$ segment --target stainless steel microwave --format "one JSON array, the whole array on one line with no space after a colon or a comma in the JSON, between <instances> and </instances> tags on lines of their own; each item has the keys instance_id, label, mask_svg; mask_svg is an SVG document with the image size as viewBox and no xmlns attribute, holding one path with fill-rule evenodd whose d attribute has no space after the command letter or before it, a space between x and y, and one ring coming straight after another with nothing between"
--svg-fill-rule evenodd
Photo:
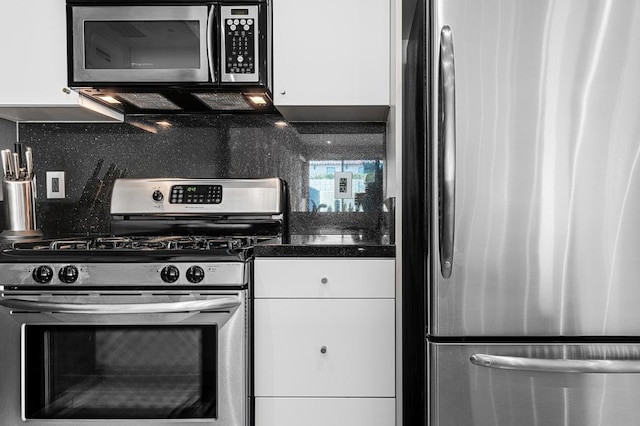
<instances>
[{"instance_id":1,"label":"stainless steel microwave","mask_svg":"<svg viewBox=\"0 0 640 426\"><path fill-rule=\"evenodd\" d=\"M69 68L69 86L88 96L116 105L124 105L137 110L192 110L195 101L203 104L228 99L234 95L264 94L269 104L271 20L267 0L234 1L222 0L207 2L176 0L136 0L127 3L101 0L67 0Z\"/></svg>"}]
</instances>

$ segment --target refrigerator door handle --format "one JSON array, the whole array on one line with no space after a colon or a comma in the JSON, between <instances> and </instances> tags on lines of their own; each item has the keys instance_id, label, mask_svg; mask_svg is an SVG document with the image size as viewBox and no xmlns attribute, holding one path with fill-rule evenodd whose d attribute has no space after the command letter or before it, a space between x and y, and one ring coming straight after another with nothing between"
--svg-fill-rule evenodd
<instances>
[{"instance_id":1,"label":"refrigerator door handle","mask_svg":"<svg viewBox=\"0 0 640 426\"><path fill-rule=\"evenodd\" d=\"M640 373L640 360L585 360L563 359L548 359L490 355L484 354L475 354L470 357L470 362L476 366L499 369L538 372L561 373L585 373L608 374L617 374Z\"/></svg>"},{"instance_id":2,"label":"refrigerator door handle","mask_svg":"<svg viewBox=\"0 0 640 426\"><path fill-rule=\"evenodd\" d=\"M439 141L438 148L439 198L440 234L439 243L441 275L447 280L452 274L455 225L455 189L456 167L456 139L455 74L452 32L448 25L441 28L440 41L439 110Z\"/></svg>"}]
</instances>

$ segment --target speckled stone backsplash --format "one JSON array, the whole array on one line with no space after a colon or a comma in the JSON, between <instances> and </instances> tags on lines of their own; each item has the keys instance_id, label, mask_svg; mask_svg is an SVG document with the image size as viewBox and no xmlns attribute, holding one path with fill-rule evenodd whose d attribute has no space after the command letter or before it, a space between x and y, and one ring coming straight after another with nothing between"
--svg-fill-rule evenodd
<instances>
[{"instance_id":1,"label":"speckled stone backsplash","mask_svg":"<svg viewBox=\"0 0 640 426\"><path fill-rule=\"evenodd\" d=\"M358 233L379 236L385 226L382 210L383 169L385 150L385 125L380 123L285 123L279 115L185 115L168 117L132 116L123 124L45 123L22 123L13 131L15 124L0 120L0 146L11 147L17 133L20 142L32 147L38 186L37 220L39 228L49 237L109 233L109 191L114 179L121 176L136 177L238 178L280 177L288 183L291 210L290 229L293 234L323 234ZM335 171L346 170L351 164L354 181L360 176L364 190L349 200L332 200L324 203L314 186ZM45 171L64 171L66 175L66 199L46 199ZM87 185L93 175L103 182L99 188Z\"/></svg>"}]
</instances>

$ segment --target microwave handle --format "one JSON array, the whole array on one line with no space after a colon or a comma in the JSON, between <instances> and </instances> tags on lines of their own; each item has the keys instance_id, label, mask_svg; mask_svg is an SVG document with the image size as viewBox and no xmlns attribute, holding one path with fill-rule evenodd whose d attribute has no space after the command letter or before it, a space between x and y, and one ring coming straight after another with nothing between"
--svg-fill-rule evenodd
<instances>
[{"instance_id":1,"label":"microwave handle","mask_svg":"<svg viewBox=\"0 0 640 426\"><path fill-rule=\"evenodd\" d=\"M212 311L236 308L242 303L239 297L223 297L213 299L190 301L161 303L101 304L65 303L45 302L17 299L4 299L0 300L0 305L8 308L23 311L36 312L45 312L67 314L148 314L194 312L205 311Z\"/></svg>"},{"instance_id":2,"label":"microwave handle","mask_svg":"<svg viewBox=\"0 0 640 426\"><path fill-rule=\"evenodd\" d=\"M215 64L217 60L215 53L215 49L214 42L213 38L215 33L216 17L216 7L214 4L210 9L208 16L207 23L207 46L208 64L212 82L217 82L216 68Z\"/></svg>"}]
</instances>

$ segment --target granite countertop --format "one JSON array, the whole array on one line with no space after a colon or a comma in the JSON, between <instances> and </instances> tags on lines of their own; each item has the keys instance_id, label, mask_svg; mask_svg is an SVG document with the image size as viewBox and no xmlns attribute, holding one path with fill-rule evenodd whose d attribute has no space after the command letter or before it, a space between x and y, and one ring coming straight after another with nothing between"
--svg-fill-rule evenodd
<instances>
[{"instance_id":1,"label":"granite countertop","mask_svg":"<svg viewBox=\"0 0 640 426\"><path fill-rule=\"evenodd\" d=\"M291 235L289 244L266 244L256 246L254 253L256 257L270 257L274 256L283 257L395 257L395 245L388 242L385 238L374 240L362 235Z\"/></svg>"}]
</instances>

